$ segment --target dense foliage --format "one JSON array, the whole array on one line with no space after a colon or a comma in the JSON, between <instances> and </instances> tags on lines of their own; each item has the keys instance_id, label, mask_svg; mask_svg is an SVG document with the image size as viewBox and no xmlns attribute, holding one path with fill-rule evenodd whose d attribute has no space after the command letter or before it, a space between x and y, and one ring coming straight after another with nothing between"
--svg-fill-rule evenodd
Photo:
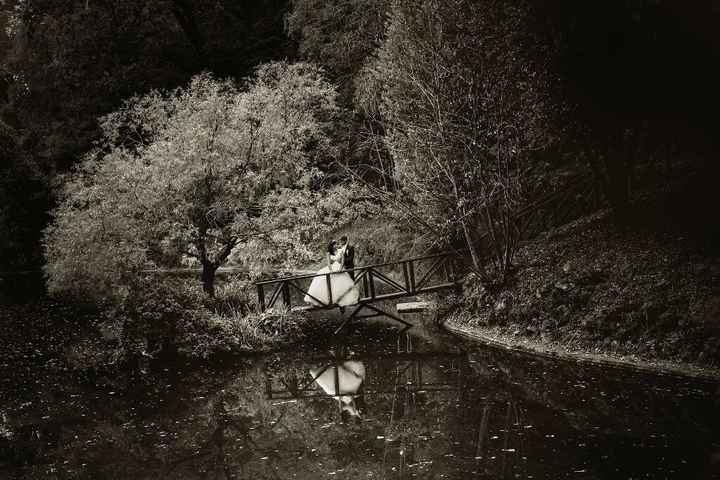
<instances>
[{"instance_id":1,"label":"dense foliage","mask_svg":"<svg viewBox=\"0 0 720 480\"><path fill-rule=\"evenodd\" d=\"M274 63L262 66L243 92L230 81L218 81L207 75L195 77L187 87L168 93L155 92L128 100L120 110L103 118L104 138L66 183L63 196L46 236L47 266L50 291L82 294L116 292L148 264L177 264L181 256L196 258L203 267L203 288L212 296L214 273L235 247L255 238L271 244L278 233L295 225L277 214L278 210L313 198L309 192L320 180L319 159L333 152L325 129L334 112L334 90L310 64Z\"/></svg>"},{"instance_id":2,"label":"dense foliage","mask_svg":"<svg viewBox=\"0 0 720 480\"><path fill-rule=\"evenodd\" d=\"M283 1L248 2L189 2L180 0L167 2L127 0L118 1L68 2L53 0L30 1L19 0L4 2L10 51L3 52L7 68L14 78L10 91L15 120L25 131L24 136L35 144L31 150L49 162L72 163L72 157L82 152L98 134L97 117L113 110L123 99L152 88L172 88L185 82L196 72L211 70L218 74L244 76L263 60L285 56L285 41L282 31Z\"/></svg>"},{"instance_id":3,"label":"dense foliage","mask_svg":"<svg viewBox=\"0 0 720 480\"><path fill-rule=\"evenodd\" d=\"M572 0L537 2L510 0L265 0L253 3L222 0L114 1L0 0L0 272L45 268L49 290L103 306L108 299L127 334L182 344L180 330L203 336L209 331L238 336L238 325L227 318L261 322L244 296L221 307L212 303L217 268L229 262L248 267L252 272L317 266L329 237L350 233L364 261L387 260L437 249L467 249L480 282L476 291L510 285L524 265L513 265L521 235L513 216L572 175L591 177L623 227L640 224L639 196L650 197L674 183L684 189L665 203L655 202L669 224L668 205L686 217L717 203L716 177L718 76L711 68L720 53L716 27L719 12L704 1L692 10L667 0L610 0L590 5ZM191 288L178 290L141 278L142 269L200 265L205 297ZM718 247L706 225L713 223L701 217L696 234ZM679 182L680 163L700 182Z\"/></svg>"},{"instance_id":4,"label":"dense foliage","mask_svg":"<svg viewBox=\"0 0 720 480\"><path fill-rule=\"evenodd\" d=\"M351 102L356 79L366 60L380 44L384 34L386 13L391 2L387 0L291 0L292 9L288 19L288 34L298 42L298 55L321 65L327 69L332 79L339 85L341 93Z\"/></svg>"},{"instance_id":5,"label":"dense foliage","mask_svg":"<svg viewBox=\"0 0 720 480\"><path fill-rule=\"evenodd\" d=\"M638 171L658 171L674 162L692 159L697 169L716 176L716 166L710 160L717 150L717 122L713 121L720 104L720 94L715 86L720 80L719 72L708 67L718 61L720 41L716 27L720 12L707 0L685 5L666 0L654 1L613 0L590 5L570 0L537 1L538 27L549 35L544 42L556 45L559 59L555 70L563 86L563 96L570 108L566 120L563 151L588 160L598 183L621 223L628 224L632 219L632 200L644 186L644 178Z\"/></svg>"},{"instance_id":6,"label":"dense foliage","mask_svg":"<svg viewBox=\"0 0 720 480\"><path fill-rule=\"evenodd\" d=\"M384 141L392 157L395 177L400 186L394 196L422 232L432 232L442 244L460 236L471 253L476 270L485 276L484 256L490 254L502 273L509 268L517 235L511 222L512 215L526 200L527 192L532 189L538 173L537 151L548 148L552 143L550 85L545 65L551 60L544 51L533 50L528 25L529 6L519 3L511 7L491 2L460 1L451 3L428 1L418 4L399 2L392 7L385 40L374 63L367 68L368 85L377 90L366 95L368 101L375 102L385 128ZM477 238L481 231L490 232L492 250L483 252Z\"/></svg>"},{"instance_id":7,"label":"dense foliage","mask_svg":"<svg viewBox=\"0 0 720 480\"><path fill-rule=\"evenodd\" d=\"M7 197L18 198L11 191L28 192L24 200L3 202L2 225L9 238L0 246L5 269L39 264L37 238L51 203L49 190L102 133L96 118L117 109L125 98L157 88L177 88L203 69L240 78L264 60L288 56L309 60L322 65L338 87L342 106L358 110L344 113L335 124L336 133L344 132L339 159L364 178L390 189L397 186L394 166L384 141L385 125L370 107L379 86L364 72L380 58L379 48L391 34L383 49L403 41L410 44L406 66L428 46L414 41L422 38L420 30L398 29L400 11L416 8L411 2L376 0L225 2L184 1L158 2L75 2L4 0L0 6L0 54L4 60L0 78L0 114L16 145L3 164ZM557 55L557 61L543 63L560 82L569 108L556 157L567 155L589 161L614 208L626 210L639 162L661 163L684 151L707 153L715 136L712 115L718 104L715 73L705 67L717 57L716 12L703 3L695 9L681 8L668 1L648 2L611 1L588 8L568 0L555 0L527 8L522 2L480 1L469 10L465 2L434 3L439 14L426 19L432 23L445 16L443 36L433 39L442 62L453 61L447 54L454 50L457 58L470 51L453 45L462 35L479 34L468 43L480 49L470 52L469 65L493 50L512 64L505 73L520 89L529 71L510 71L528 63L511 57L529 44ZM474 73L492 84L493 72L483 69ZM454 10L468 15L454 24ZM500 35L483 36L490 26ZM404 32L416 37L401 38Z\"/></svg>"}]
</instances>

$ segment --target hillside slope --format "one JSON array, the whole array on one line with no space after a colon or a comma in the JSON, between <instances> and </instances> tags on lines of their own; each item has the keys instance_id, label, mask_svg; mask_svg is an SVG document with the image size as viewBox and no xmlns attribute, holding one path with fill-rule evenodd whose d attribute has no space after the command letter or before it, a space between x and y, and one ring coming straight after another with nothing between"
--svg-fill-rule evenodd
<instances>
[{"instance_id":1,"label":"hillside slope","mask_svg":"<svg viewBox=\"0 0 720 480\"><path fill-rule=\"evenodd\" d=\"M514 282L498 292L489 293L471 281L467 285L462 307L448 319L448 326L514 344L524 344L540 350L602 354L634 360L720 367L720 258L697 243L691 236L671 228L660 233L643 229L623 230L614 226L607 211L602 211L549 232L523 246L516 257L518 269Z\"/></svg>"}]
</instances>

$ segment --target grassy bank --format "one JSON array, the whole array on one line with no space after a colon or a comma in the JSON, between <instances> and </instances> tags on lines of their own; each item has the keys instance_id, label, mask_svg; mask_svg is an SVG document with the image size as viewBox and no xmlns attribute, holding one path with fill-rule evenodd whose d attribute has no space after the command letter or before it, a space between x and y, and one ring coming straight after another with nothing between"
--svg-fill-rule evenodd
<instances>
[{"instance_id":1,"label":"grassy bank","mask_svg":"<svg viewBox=\"0 0 720 480\"><path fill-rule=\"evenodd\" d=\"M43 298L32 301L0 306L0 351L4 360L0 364L0 378L11 378L13 370L22 366L28 373L37 370L103 371L143 365L159 357L208 358L218 355L245 355L282 349L315 338L326 322L300 313L282 312L258 313L252 300L254 291L248 281L230 281L219 287L215 299L206 298L197 283L175 278L154 279L133 295L121 306L83 306L59 299Z\"/></svg>"},{"instance_id":2,"label":"grassy bank","mask_svg":"<svg viewBox=\"0 0 720 480\"><path fill-rule=\"evenodd\" d=\"M602 358L660 367L717 371L720 366L720 260L682 232L670 229L663 231L643 229L624 230L616 228L605 211L549 232L522 247L516 258L518 269L512 282L498 291L489 292L470 279L459 307L446 319L448 327L501 343L533 350L577 355L597 359Z\"/></svg>"}]
</instances>

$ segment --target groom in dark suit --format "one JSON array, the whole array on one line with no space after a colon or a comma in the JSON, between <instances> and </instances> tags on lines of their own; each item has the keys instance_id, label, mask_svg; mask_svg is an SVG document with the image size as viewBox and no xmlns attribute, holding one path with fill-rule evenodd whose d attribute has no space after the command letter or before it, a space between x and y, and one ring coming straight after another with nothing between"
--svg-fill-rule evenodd
<instances>
[{"instance_id":1,"label":"groom in dark suit","mask_svg":"<svg viewBox=\"0 0 720 480\"><path fill-rule=\"evenodd\" d=\"M354 269L354 247L348 244L348 237L344 235L340 238L340 248L344 249L343 256L343 268L349 270ZM349 274L354 281L355 275L354 271L350 271Z\"/></svg>"}]
</instances>

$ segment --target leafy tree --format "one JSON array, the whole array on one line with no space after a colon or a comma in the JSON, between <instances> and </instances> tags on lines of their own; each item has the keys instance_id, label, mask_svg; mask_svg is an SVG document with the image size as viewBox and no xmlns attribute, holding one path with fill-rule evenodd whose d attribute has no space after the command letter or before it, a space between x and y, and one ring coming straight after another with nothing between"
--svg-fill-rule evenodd
<instances>
[{"instance_id":1,"label":"leafy tree","mask_svg":"<svg viewBox=\"0 0 720 480\"><path fill-rule=\"evenodd\" d=\"M268 204L278 201L280 191L301 193L317 185L323 174L315 166L325 154L333 154L326 128L336 110L334 88L322 78L320 71L310 64L269 63L260 67L242 92L230 81L219 81L206 74L195 77L188 86L169 93L155 92L128 100L120 110L101 119L104 134L101 141L69 179L45 240L50 291L109 292L112 287L127 285L145 264L177 261L183 254L197 259L202 266L202 285L209 296L214 294L214 274L234 249L252 239L272 241L272 231L288 228L277 215L267 215Z\"/></svg>"},{"instance_id":2,"label":"leafy tree","mask_svg":"<svg viewBox=\"0 0 720 480\"><path fill-rule=\"evenodd\" d=\"M375 133L383 130L377 120L356 103L357 94L365 89L364 83L366 79L360 75L365 64L382 42L384 36L386 16L391 4L390 0L292 0L287 25L289 37L297 42L297 54L300 58L309 60L323 66L339 89L339 102L345 109L346 114L338 125L345 151L340 158L339 173L345 176L348 168L363 172L363 177L373 182L389 183L390 178L385 172L388 162L387 154Z\"/></svg>"},{"instance_id":3,"label":"leafy tree","mask_svg":"<svg viewBox=\"0 0 720 480\"><path fill-rule=\"evenodd\" d=\"M32 189L22 186L19 204L33 207L9 208L1 214L0 227L14 246L27 247L3 258L23 258L22 269L40 263L42 256L37 254L44 222L53 204L51 192L57 173L66 173L102 134L97 118L118 108L123 100L135 94L184 85L195 74L208 70L222 76L245 77L261 62L287 57L291 52L283 30L287 0L267 0L251 2L196 0L101 0L69 2L62 0L2 0L0 6L0 119L13 129L17 145L16 155L3 173L13 185L22 185L26 178L26 165L31 163L35 172Z\"/></svg>"},{"instance_id":4,"label":"leafy tree","mask_svg":"<svg viewBox=\"0 0 720 480\"><path fill-rule=\"evenodd\" d=\"M375 216L383 215L382 209L373 202L374 198L362 184L350 182L336 184L331 176L325 176L321 189L305 189L301 190L285 188L276 191L268 196L263 208L264 221L276 227L266 236L250 239L241 249L236 249L233 254L233 260L251 267L256 271L266 270L270 267L289 268L317 263L324 260L328 239L338 231L356 223L367 226L368 220ZM268 243L274 247L268 249Z\"/></svg>"},{"instance_id":5,"label":"leafy tree","mask_svg":"<svg viewBox=\"0 0 720 480\"><path fill-rule=\"evenodd\" d=\"M475 269L484 276L486 271L484 256L489 253L502 275L509 270L518 236L511 215L524 201L539 167L533 155L552 141L549 108L551 101L549 76L542 66L542 60L548 61L547 53L530 48L534 43L528 27L530 11L528 5L516 2L459 0L451 3L427 0L419 4L400 1L393 4L384 43L378 53L376 62L366 69L368 84L375 90L364 94L367 109L379 111L386 131L384 140L394 162L393 169L401 191L386 194L420 230L431 233L445 243L459 237L470 252ZM478 240L480 231L489 232L490 252L484 252Z\"/></svg>"}]
</instances>

